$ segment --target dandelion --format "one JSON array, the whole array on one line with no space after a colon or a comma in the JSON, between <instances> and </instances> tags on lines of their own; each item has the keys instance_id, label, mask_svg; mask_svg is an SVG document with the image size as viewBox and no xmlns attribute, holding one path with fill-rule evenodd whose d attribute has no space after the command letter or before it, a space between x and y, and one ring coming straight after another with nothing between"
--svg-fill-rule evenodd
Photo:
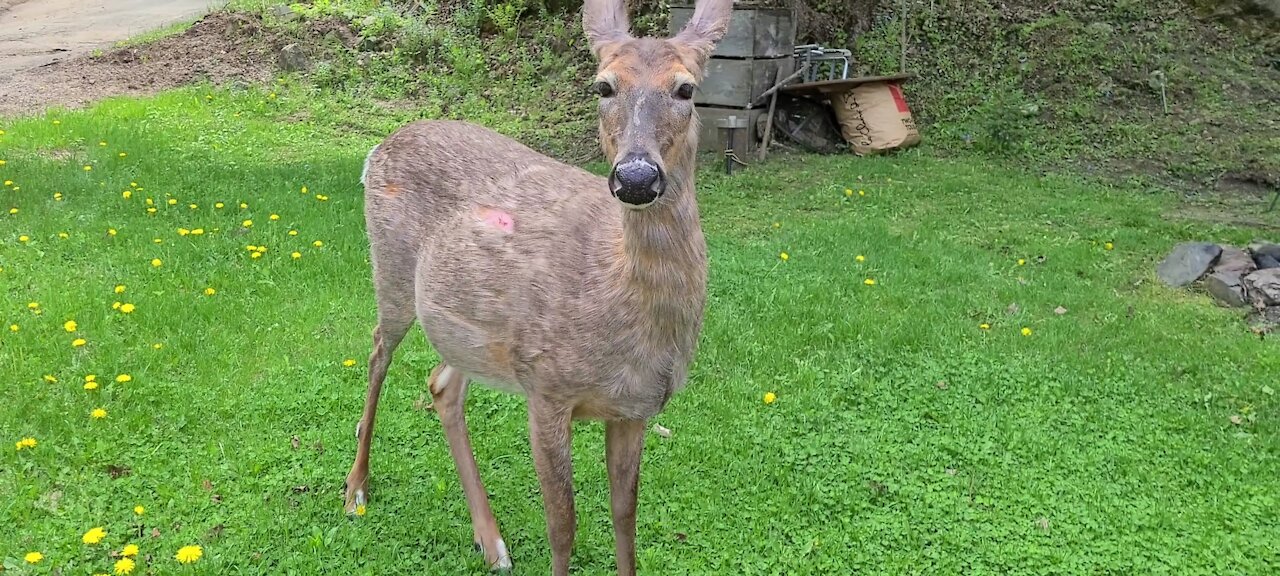
<instances>
[{"instance_id":1,"label":"dandelion","mask_svg":"<svg viewBox=\"0 0 1280 576\"><path fill-rule=\"evenodd\" d=\"M858 192L859 196L865 196L866 194L865 190L859 190Z\"/></svg>"},{"instance_id":2,"label":"dandelion","mask_svg":"<svg viewBox=\"0 0 1280 576\"><path fill-rule=\"evenodd\" d=\"M1033 332L1031 328L1027 327L1023 327L1021 330L1021 334L1024 336L1031 336Z\"/></svg>"},{"instance_id":3,"label":"dandelion","mask_svg":"<svg viewBox=\"0 0 1280 576\"><path fill-rule=\"evenodd\" d=\"M139 552L138 546L133 544L129 544L124 547L120 553L121 557L136 557Z\"/></svg>"},{"instance_id":4,"label":"dandelion","mask_svg":"<svg viewBox=\"0 0 1280 576\"><path fill-rule=\"evenodd\" d=\"M104 537L105 539L106 533L102 527L94 527L85 533L82 538L83 543L92 545L100 543Z\"/></svg>"},{"instance_id":5,"label":"dandelion","mask_svg":"<svg viewBox=\"0 0 1280 576\"><path fill-rule=\"evenodd\" d=\"M9 327L10 331L15 333L19 331L20 329L19 325L15 324L11 324Z\"/></svg>"},{"instance_id":6,"label":"dandelion","mask_svg":"<svg viewBox=\"0 0 1280 576\"><path fill-rule=\"evenodd\" d=\"M152 207L150 207L145 211L149 214L155 214L156 212L156 208Z\"/></svg>"},{"instance_id":7,"label":"dandelion","mask_svg":"<svg viewBox=\"0 0 1280 576\"><path fill-rule=\"evenodd\" d=\"M183 236L190 234L190 229L180 228L177 231L178 235Z\"/></svg>"},{"instance_id":8,"label":"dandelion","mask_svg":"<svg viewBox=\"0 0 1280 576\"><path fill-rule=\"evenodd\" d=\"M83 347L88 342L82 338L76 338L71 343L72 347Z\"/></svg>"},{"instance_id":9,"label":"dandelion","mask_svg":"<svg viewBox=\"0 0 1280 576\"><path fill-rule=\"evenodd\" d=\"M122 193L122 197L125 199L130 199L132 196L132 191L130 190L124 190Z\"/></svg>"},{"instance_id":10,"label":"dandelion","mask_svg":"<svg viewBox=\"0 0 1280 576\"><path fill-rule=\"evenodd\" d=\"M123 152L119 152L118 156L121 158L125 158L127 155L127 153L122 151Z\"/></svg>"},{"instance_id":11,"label":"dandelion","mask_svg":"<svg viewBox=\"0 0 1280 576\"><path fill-rule=\"evenodd\" d=\"M153 199L148 197L145 200L146 205L151 206L155 205Z\"/></svg>"},{"instance_id":12,"label":"dandelion","mask_svg":"<svg viewBox=\"0 0 1280 576\"><path fill-rule=\"evenodd\" d=\"M118 375L115 379L116 383L127 383L132 381L131 375L122 373Z\"/></svg>"},{"instance_id":13,"label":"dandelion","mask_svg":"<svg viewBox=\"0 0 1280 576\"><path fill-rule=\"evenodd\" d=\"M1108 251L1109 251L1113 250L1114 246L1115 245L1111 242L1106 242L1104 245L1104 249Z\"/></svg>"},{"instance_id":14,"label":"dandelion","mask_svg":"<svg viewBox=\"0 0 1280 576\"><path fill-rule=\"evenodd\" d=\"M11 186L13 185L13 181L11 180L5 180L4 182L4 186Z\"/></svg>"},{"instance_id":15,"label":"dandelion","mask_svg":"<svg viewBox=\"0 0 1280 576\"><path fill-rule=\"evenodd\" d=\"M357 516L364 516L366 513L366 506L362 504L359 504L356 509L355 512Z\"/></svg>"},{"instance_id":16,"label":"dandelion","mask_svg":"<svg viewBox=\"0 0 1280 576\"><path fill-rule=\"evenodd\" d=\"M189 209L194 210L198 209L198 205L193 203L191 204L189 204Z\"/></svg>"},{"instance_id":17,"label":"dandelion","mask_svg":"<svg viewBox=\"0 0 1280 576\"><path fill-rule=\"evenodd\" d=\"M63 194L59 192L55 192L54 196L53 194L53 199L56 201L62 201L63 198Z\"/></svg>"},{"instance_id":18,"label":"dandelion","mask_svg":"<svg viewBox=\"0 0 1280 576\"><path fill-rule=\"evenodd\" d=\"M99 144L100 147L105 147L108 145L106 141L100 141Z\"/></svg>"},{"instance_id":19,"label":"dandelion","mask_svg":"<svg viewBox=\"0 0 1280 576\"><path fill-rule=\"evenodd\" d=\"M53 375L48 375L48 374L43 376L43 380L48 383L57 383L58 379Z\"/></svg>"},{"instance_id":20,"label":"dandelion","mask_svg":"<svg viewBox=\"0 0 1280 576\"><path fill-rule=\"evenodd\" d=\"M11 215L15 215L19 213L19 209L15 207L9 210L9 214Z\"/></svg>"},{"instance_id":21,"label":"dandelion","mask_svg":"<svg viewBox=\"0 0 1280 576\"><path fill-rule=\"evenodd\" d=\"M261 257L262 256L262 252L255 252L251 253L251 259L257 259Z\"/></svg>"},{"instance_id":22,"label":"dandelion","mask_svg":"<svg viewBox=\"0 0 1280 576\"><path fill-rule=\"evenodd\" d=\"M195 562L200 559L203 553L201 547L197 545L188 545L179 549L175 557L180 563L187 564Z\"/></svg>"},{"instance_id":23,"label":"dandelion","mask_svg":"<svg viewBox=\"0 0 1280 576\"><path fill-rule=\"evenodd\" d=\"M208 287L204 290L204 294L207 296L212 296L216 294L216 290L212 287Z\"/></svg>"},{"instance_id":24,"label":"dandelion","mask_svg":"<svg viewBox=\"0 0 1280 576\"><path fill-rule=\"evenodd\" d=\"M126 289L126 285L116 285L114 288L114 292L115 294L119 294L124 293Z\"/></svg>"},{"instance_id":25,"label":"dandelion","mask_svg":"<svg viewBox=\"0 0 1280 576\"><path fill-rule=\"evenodd\" d=\"M855 261L860 263L865 261L865 256L861 255L857 255L856 257L855 255Z\"/></svg>"},{"instance_id":26,"label":"dandelion","mask_svg":"<svg viewBox=\"0 0 1280 576\"><path fill-rule=\"evenodd\" d=\"M326 201L330 198L326 195L320 195L316 195L317 200L322 201Z\"/></svg>"},{"instance_id":27,"label":"dandelion","mask_svg":"<svg viewBox=\"0 0 1280 576\"><path fill-rule=\"evenodd\" d=\"M1019 258L1017 261L1017 265L1020 266L1021 266L1025 265L1026 261L1025 259Z\"/></svg>"},{"instance_id":28,"label":"dandelion","mask_svg":"<svg viewBox=\"0 0 1280 576\"><path fill-rule=\"evenodd\" d=\"M38 442L34 438L30 437L24 437L15 443L16 449L18 451L25 449L31 449L37 446Z\"/></svg>"},{"instance_id":29,"label":"dandelion","mask_svg":"<svg viewBox=\"0 0 1280 576\"><path fill-rule=\"evenodd\" d=\"M29 564L36 564L43 560L44 557L43 554L37 551L27 553L24 557L24 561Z\"/></svg>"},{"instance_id":30,"label":"dandelion","mask_svg":"<svg viewBox=\"0 0 1280 576\"><path fill-rule=\"evenodd\" d=\"M105 409L99 407L94 409L91 413L91 418L96 419L104 419L107 417L107 413Z\"/></svg>"},{"instance_id":31,"label":"dandelion","mask_svg":"<svg viewBox=\"0 0 1280 576\"><path fill-rule=\"evenodd\" d=\"M158 267L162 266L162 260L155 258L150 261L152 267Z\"/></svg>"},{"instance_id":32,"label":"dandelion","mask_svg":"<svg viewBox=\"0 0 1280 576\"><path fill-rule=\"evenodd\" d=\"M90 165L84 165L83 168L83 170L87 172L92 170L94 168Z\"/></svg>"},{"instance_id":33,"label":"dandelion","mask_svg":"<svg viewBox=\"0 0 1280 576\"><path fill-rule=\"evenodd\" d=\"M225 204L222 202L217 202L213 205L216 209L220 209L224 208Z\"/></svg>"},{"instance_id":34,"label":"dandelion","mask_svg":"<svg viewBox=\"0 0 1280 576\"><path fill-rule=\"evenodd\" d=\"M167 200L167 204L170 205L175 205L178 203L178 199L171 198Z\"/></svg>"},{"instance_id":35,"label":"dandelion","mask_svg":"<svg viewBox=\"0 0 1280 576\"><path fill-rule=\"evenodd\" d=\"M123 303L119 309L121 313L128 314L132 313L136 308L134 304L130 303Z\"/></svg>"},{"instance_id":36,"label":"dandelion","mask_svg":"<svg viewBox=\"0 0 1280 576\"><path fill-rule=\"evenodd\" d=\"M786 252L781 252L779 256L781 260L785 261L784 262L789 260L789 254Z\"/></svg>"},{"instance_id":37,"label":"dandelion","mask_svg":"<svg viewBox=\"0 0 1280 576\"><path fill-rule=\"evenodd\" d=\"M292 236L296 236L298 234L297 230L290 230L288 233L288 235Z\"/></svg>"},{"instance_id":38,"label":"dandelion","mask_svg":"<svg viewBox=\"0 0 1280 576\"><path fill-rule=\"evenodd\" d=\"M846 188L844 191L844 195L847 197L851 197L853 194L853 190L851 189Z\"/></svg>"},{"instance_id":39,"label":"dandelion","mask_svg":"<svg viewBox=\"0 0 1280 576\"><path fill-rule=\"evenodd\" d=\"M86 381L83 387L84 390L91 391L95 390L99 387L99 383L96 381Z\"/></svg>"},{"instance_id":40,"label":"dandelion","mask_svg":"<svg viewBox=\"0 0 1280 576\"><path fill-rule=\"evenodd\" d=\"M107 232L109 236L115 236L117 235L117 231L113 228L108 228Z\"/></svg>"},{"instance_id":41,"label":"dandelion","mask_svg":"<svg viewBox=\"0 0 1280 576\"><path fill-rule=\"evenodd\" d=\"M313 242L313 246L317 248L323 247L324 243L319 240L317 240Z\"/></svg>"},{"instance_id":42,"label":"dandelion","mask_svg":"<svg viewBox=\"0 0 1280 576\"><path fill-rule=\"evenodd\" d=\"M129 558L122 558L114 563L114 574L121 576L129 574L134 570L135 564L133 560Z\"/></svg>"},{"instance_id":43,"label":"dandelion","mask_svg":"<svg viewBox=\"0 0 1280 576\"><path fill-rule=\"evenodd\" d=\"M277 214L271 214L268 218L273 221L278 221L281 217Z\"/></svg>"},{"instance_id":44,"label":"dandelion","mask_svg":"<svg viewBox=\"0 0 1280 576\"><path fill-rule=\"evenodd\" d=\"M191 234L196 236L203 235L205 231L204 230L203 228L196 228L191 230Z\"/></svg>"},{"instance_id":45,"label":"dandelion","mask_svg":"<svg viewBox=\"0 0 1280 576\"><path fill-rule=\"evenodd\" d=\"M868 286L872 286L876 285L876 281L872 278L866 278L863 283Z\"/></svg>"},{"instance_id":46,"label":"dandelion","mask_svg":"<svg viewBox=\"0 0 1280 576\"><path fill-rule=\"evenodd\" d=\"M152 346L154 350L159 350L163 347L163 343L154 343Z\"/></svg>"},{"instance_id":47,"label":"dandelion","mask_svg":"<svg viewBox=\"0 0 1280 576\"><path fill-rule=\"evenodd\" d=\"M764 394L763 401L766 404L770 404L776 401L776 394L772 392L768 392Z\"/></svg>"},{"instance_id":48,"label":"dandelion","mask_svg":"<svg viewBox=\"0 0 1280 576\"><path fill-rule=\"evenodd\" d=\"M25 235L19 235L18 239L20 243L27 243L29 240L29 236Z\"/></svg>"},{"instance_id":49,"label":"dandelion","mask_svg":"<svg viewBox=\"0 0 1280 576\"><path fill-rule=\"evenodd\" d=\"M55 125L60 125L61 123L61 121L56 119L51 122Z\"/></svg>"},{"instance_id":50,"label":"dandelion","mask_svg":"<svg viewBox=\"0 0 1280 576\"><path fill-rule=\"evenodd\" d=\"M60 232L58 236L59 236L60 239L65 239L69 238L69 234L66 232Z\"/></svg>"},{"instance_id":51,"label":"dandelion","mask_svg":"<svg viewBox=\"0 0 1280 576\"><path fill-rule=\"evenodd\" d=\"M133 510L135 514L136 515L140 516L144 514L145 514L145 510L144 506L140 505L136 505Z\"/></svg>"},{"instance_id":52,"label":"dandelion","mask_svg":"<svg viewBox=\"0 0 1280 576\"><path fill-rule=\"evenodd\" d=\"M302 256L300 252L291 252L291 258L294 259L300 259Z\"/></svg>"},{"instance_id":53,"label":"dandelion","mask_svg":"<svg viewBox=\"0 0 1280 576\"><path fill-rule=\"evenodd\" d=\"M87 374L83 379L87 382L91 382L96 380L96 374Z\"/></svg>"},{"instance_id":54,"label":"dandelion","mask_svg":"<svg viewBox=\"0 0 1280 576\"><path fill-rule=\"evenodd\" d=\"M77 329L77 323L73 320L67 320L63 326L65 331L70 332L75 332Z\"/></svg>"},{"instance_id":55,"label":"dandelion","mask_svg":"<svg viewBox=\"0 0 1280 576\"><path fill-rule=\"evenodd\" d=\"M981 323L978 327L982 330L989 330L991 326L990 325L989 323Z\"/></svg>"},{"instance_id":56,"label":"dandelion","mask_svg":"<svg viewBox=\"0 0 1280 576\"><path fill-rule=\"evenodd\" d=\"M354 359L345 359L342 364L346 367L350 367L355 366L356 362Z\"/></svg>"},{"instance_id":57,"label":"dandelion","mask_svg":"<svg viewBox=\"0 0 1280 576\"><path fill-rule=\"evenodd\" d=\"M301 193L304 194L308 194L308 189L306 186L302 186L301 189Z\"/></svg>"},{"instance_id":58,"label":"dandelion","mask_svg":"<svg viewBox=\"0 0 1280 576\"><path fill-rule=\"evenodd\" d=\"M39 308L40 304L37 302L32 301L27 304L27 308L30 310L34 310Z\"/></svg>"},{"instance_id":59,"label":"dandelion","mask_svg":"<svg viewBox=\"0 0 1280 576\"><path fill-rule=\"evenodd\" d=\"M242 226L245 228L249 228L253 226L253 221L247 219L242 222Z\"/></svg>"}]
</instances>

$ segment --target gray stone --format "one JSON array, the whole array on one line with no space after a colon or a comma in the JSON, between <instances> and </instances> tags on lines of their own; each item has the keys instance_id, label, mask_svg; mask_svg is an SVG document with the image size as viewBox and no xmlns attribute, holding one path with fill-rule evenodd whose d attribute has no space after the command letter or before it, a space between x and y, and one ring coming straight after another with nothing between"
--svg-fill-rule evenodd
<instances>
[{"instance_id":1,"label":"gray stone","mask_svg":"<svg viewBox=\"0 0 1280 576\"><path fill-rule=\"evenodd\" d=\"M1280 305L1280 268L1258 270L1243 277L1243 282L1249 296L1257 306L1275 306Z\"/></svg>"},{"instance_id":2,"label":"gray stone","mask_svg":"<svg viewBox=\"0 0 1280 576\"><path fill-rule=\"evenodd\" d=\"M1249 245L1248 249L1259 268L1269 268L1280 267L1280 245L1267 242L1256 242Z\"/></svg>"},{"instance_id":3,"label":"gray stone","mask_svg":"<svg viewBox=\"0 0 1280 576\"><path fill-rule=\"evenodd\" d=\"M286 72L291 72L304 71L310 68L311 63L309 58L298 44L294 43L283 46L277 55L277 63L280 69Z\"/></svg>"},{"instance_id":4,"label":"gray stone","mask_svg":"<svg viewBox=\"0 0 1280 576\"><path fill-rule=\"evenodd\" d=\"M1208 290L1219 303L1229 307L1244 307L1247 303L1245 290L1239 273L1216 272L1206 277L1205 284Z\"/></svg>"},{"instance_id":5,"label":"gray stone","mask_svg":"<svg viewBox=\"0 0 1280 576\"><path fill-rule=\"evenodd\" d=\"M1157 273L1160 279L1167 284L1174 287L1180 287L1185 286L1201 278L1210 268L1221 253L1221 248L1215 244L1200 242L1179 243L1165 260L1161 262L1157 268Z\"/></svg>"},{"instance_id":6,"label":"gray stone","mask_svg":"<svg viewBox=\"0 0 1280 576\"><path fill-rule=\"evenodd\" d=\"M1213 268L1213 272L1218 272L1233 273L1239 276L1248 274L1256 270L1257 266L1249 254L1242 250L1229 246L1221 246L1222 252Z\"/></svg>"},{"instance_id":7,"label":"gray stone","mask_svg":"<svg viewBox=\"0 0 1280 576\"><path fill-rule=\"evenodd\" d=\"M1280 268L1280 261L1268 254L1263 253L1259 253L1253 255L1253 260L1256 264L1258 269L1267 269Z\"/></svg>"},{"instance_id":8,"label":"gray stone","mask_svg":"<svg viewBox=\"0 0 1280 576\"><path fill-rule=\"evenodd\" d=\"M280 5L275 7L271 10L271 14L281 22L291 22L299 18L300 14L288 6L286 5Z\"/></svg>"}]
</instances>

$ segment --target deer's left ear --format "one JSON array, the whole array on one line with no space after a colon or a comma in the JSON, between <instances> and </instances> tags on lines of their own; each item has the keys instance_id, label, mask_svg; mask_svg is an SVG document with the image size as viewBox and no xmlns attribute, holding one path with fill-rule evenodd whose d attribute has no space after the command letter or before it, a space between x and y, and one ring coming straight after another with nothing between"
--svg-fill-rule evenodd
<instances>
[{"instance_id":1,"label":"deer's left ear","mask_svg":"<svg viewBox=\"0 0 1280 576\"><path fill-rule=\"evenodd\" d=\"M627 41L631 38L624 0L585 0L583 7L583 27L591 49L594 55L599 58L604 48L609 45Z\"/></svg>"},{"instance_id":2,"label":"deer's left ear","mask_svg":"<svg viewBox=\"0 0 1280 576\"><path fill-rule=\"evenodd\" d=\"M694 50L702 61L706 60L714 50L716 45L726 33L730 20L734 0L698 0L693 14L689 22L672 40L683 44Z\"/></svg>"}]
</instances>

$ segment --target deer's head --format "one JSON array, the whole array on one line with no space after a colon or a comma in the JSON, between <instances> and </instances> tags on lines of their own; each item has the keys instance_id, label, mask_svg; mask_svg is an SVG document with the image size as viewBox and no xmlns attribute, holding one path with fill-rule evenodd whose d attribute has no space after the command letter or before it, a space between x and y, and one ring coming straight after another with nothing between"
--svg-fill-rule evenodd
<instances>
[{"instance_id":1,"label":"deer's head","mask_svg":"<svg viewBox=\"0 0 1280 576\"><path fill-rule=\"evenodd\" d=\"M672 167L691 168L699 128L692 98L702 77L704 65L728 26L733 0L699 0L689 23L675 36L665 39L631 37L624 0L586 0L583 12L585 34L599 64L592 89L599 95L599 126L602 148L613 167L608 181L611 193L629 208L646 208L667 192Z\"/></svg>"}]
</instances>

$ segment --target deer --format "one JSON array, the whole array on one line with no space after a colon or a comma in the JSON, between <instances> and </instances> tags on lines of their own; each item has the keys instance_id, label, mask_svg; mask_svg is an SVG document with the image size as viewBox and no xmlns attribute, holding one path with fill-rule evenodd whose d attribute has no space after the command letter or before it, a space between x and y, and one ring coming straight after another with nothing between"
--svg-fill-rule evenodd
<instances>
[{"instance_id":1,"label":"deer","mask_svg":"<svg viewBox=\"0 0 1280 576\"><path fill-rule=\"evenodd\" d=\"M728 27L733 0L699 0L689 23L671 38L632 37L623 0L585 0L582 16L585 35L598 68L590 88L598 98L600 148L611 167L607 177L557 161L493 130L460 120L419 120L395 130L370 151L360 179L365 188L365 219L377 312L364 409L356 428L356 455L345 484L345 512L362 512L368 498L370 447L381 388L394 352L416 319L440 359L426 382L460 481L472 523L474 543L491 570L509 570L513 567L476 464L463 411L470 382L526 397L531 452L541 494L554 576L567 576L576 528L571 452L573 421L603 420L617 571L628 576L636 573L636 516L639 473L647 424L686 385L702 328L707 286L707 251L694 190L699 126L693 98L708 59Z\"/></svg>"}]
</instances>

